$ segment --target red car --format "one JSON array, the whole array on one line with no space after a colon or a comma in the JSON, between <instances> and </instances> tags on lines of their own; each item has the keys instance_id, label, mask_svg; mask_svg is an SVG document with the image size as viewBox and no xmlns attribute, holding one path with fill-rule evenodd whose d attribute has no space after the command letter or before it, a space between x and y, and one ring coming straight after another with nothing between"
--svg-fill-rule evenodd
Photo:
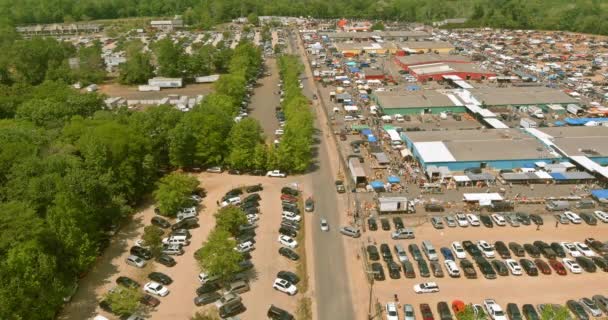
<instances>
[{"instance_id":1,"label":"red car","mask_svg":"<svg viewBox=\"0 0 608 320\"><path fill-rule=\"evenodd\" d=\"M552 273L550 266L543 260L541 259L536 259L534 260L535 264L542 274L549 275Z\"/></svg>"},{"instance_id":2,"label":"red car","mask_svg":"<svg viewBox=\"0 0 608 320\"><path fill-rule=\"evenodd\" d=\"M550 265L553 269L558 275L566 275L567 273L565 268L563 264L557 260L555 259L550 259L549 262Z\"/></svg>"},{"instance_id":3,"label":"red car","mask_svg":"<svg viewBox=\"0 0 608 320\"><path fill-rule=\"evenodd\" d=\"M429 305L430 304L422 303L424 304L420 304L420 309L423 319L424 320L434 320L434 317L431 309Z\"/></svg>"},{"instance_id":4,"label":"red car","mask_svg":"<svg viewBox=\"0 0 608 320\"><path fill-rule=\"evenodd\" d=\"M148 294L144 294L139 302L147 306L154 307L158 306L160 304L160 300Z\"/></svg>"},{"instance_id":5,"label":"red car","mask_svg":"<svg viewBox=\"0 0 608 320\"><path fill-rule=\"evenodd\" d=\"M297 198L294 197L290 195L286 194L282 194L281 196L281 200L291 202L297 202Z\"/></svg>"}]
</instances>

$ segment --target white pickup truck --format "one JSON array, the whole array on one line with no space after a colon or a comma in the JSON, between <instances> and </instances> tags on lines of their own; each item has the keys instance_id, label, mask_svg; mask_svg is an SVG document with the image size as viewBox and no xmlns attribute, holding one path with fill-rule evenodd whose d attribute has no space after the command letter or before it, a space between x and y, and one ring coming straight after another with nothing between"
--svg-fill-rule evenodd
<instances>
[{"instance_id":1,"label":"white pickup truck","mask_svg":"<svg viewBox=\"0 0 608 320\"><path fill-rule=\"evenodd\" d=\"M286 176L287 175L279 170L271 170L273 171L268 171L266 175L268 177L276 177L285 178Z\"/></svg>"}]
</instances>

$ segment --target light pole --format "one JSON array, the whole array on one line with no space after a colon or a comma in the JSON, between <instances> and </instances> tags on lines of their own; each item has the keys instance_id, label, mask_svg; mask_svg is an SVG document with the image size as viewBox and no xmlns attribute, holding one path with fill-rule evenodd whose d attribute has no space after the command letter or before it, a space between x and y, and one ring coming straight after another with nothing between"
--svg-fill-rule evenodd
<instances>
[{"instance_id":1,"label":"light pole","mask_svg":"<svg viewBox=\"0 0 608 320\"><path fill-rule=\"evenodd\" d=\"M367 274L371 274L372 275L370 283L369 295L368 306L368 318L369 320L373 319L376 315L372 315L372 305L373 287L375 280L374 275L378 274L379 273L378 271L368 270L363 271Z\"/></svg>"}]
</instances>

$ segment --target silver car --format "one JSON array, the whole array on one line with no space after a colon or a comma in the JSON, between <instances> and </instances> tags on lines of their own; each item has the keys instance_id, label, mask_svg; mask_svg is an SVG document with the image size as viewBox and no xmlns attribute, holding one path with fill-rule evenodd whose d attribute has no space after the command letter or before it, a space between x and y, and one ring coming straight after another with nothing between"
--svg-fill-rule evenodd
<instances>
[{"instance_id":1,"label":"silver car","mask_svg":"<svg viewBox=\"0 0 608 320\"><path fill-rule=\"evenodd\" d=\"M451 228L456 227L457 227L457 222L454 217L455 216L450 215L446 215L444 219L447 226Z\"/></svg>"},{"instance_id":2,"label":"silver car","mask_svg":"<svg viewBox=\"0 0 608 320\"><path fill-rule=\"evenodd\" d=\"M349 236L354 238L358 238L361 236L360 231L358 228L351 227L349 226L345 226L340 229L340 233L341 233L344 235Z\"/></svg>"},{"instance_id":3,"label":"silver car","mask_svg":"<svg viewBox=\"0 0 608 320\"><path fill-rule=\"evenodd\" d=\"M320 222L320 229L323 231L329 231L329 225L326 219L321 219Z\"/></svg>"}]
</instances>

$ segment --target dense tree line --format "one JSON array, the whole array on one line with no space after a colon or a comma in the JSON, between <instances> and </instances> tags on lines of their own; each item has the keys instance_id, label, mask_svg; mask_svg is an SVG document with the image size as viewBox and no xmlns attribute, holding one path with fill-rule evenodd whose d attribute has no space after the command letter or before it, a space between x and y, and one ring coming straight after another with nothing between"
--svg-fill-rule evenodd
<instances>
[{"instance_id":1,"label":"dense tree line","mask_svg":"<svg viewBox=\"0 0 608 320\"><path fill-rule=\"evenodd\" d=\"M352 1L348 0L325 1L319 0L302 1L294 0L208 0L204 1L194 0L147 1L135 0L32 0L28 1L0 0L0 15L15 24L84 21L94 19L105 19L150 16L169 16L181 13L188 24L208 28L216 24L241 16L255 17L265 15L311 16L321 18L338 18L345 17L426 22L458 17L471 17L471 26L488 26L514 28L557 29L591 33L608 34L608 2L597 0L403 0L387 0L383 1L367 0Z\"/></svg>"}]
</instances>

